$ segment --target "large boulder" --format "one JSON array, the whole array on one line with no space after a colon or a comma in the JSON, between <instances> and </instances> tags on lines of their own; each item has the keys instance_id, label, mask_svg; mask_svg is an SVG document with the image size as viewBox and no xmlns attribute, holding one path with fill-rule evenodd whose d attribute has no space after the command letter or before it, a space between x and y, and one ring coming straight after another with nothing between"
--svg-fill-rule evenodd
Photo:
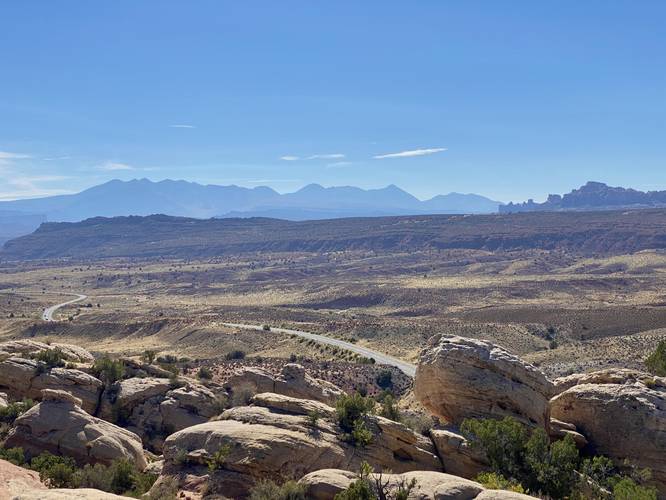
<instances>
[{"instance_id":1,"label":"large boulder","mask_svg":"<svg viewBox=\"0 0 666 500\"><path fill-rule=\"evenodd\" d=\"M5 460L0 460L0 499L4 500L14 498L16 494L30 490L38 490L43 494L47 487L40 482L38 473L15 465Z\"/></svg>"},{"instance_id":2,"label":"large boulder","mask_svg":"<svg viewBox=\"0 0 666 500\"><path fill-rule=\"evenodd\" d=\"M631 370L615 370L611 369L559 380L558 387L568 387L549 402L552 418L575 425L578 431L585 436L596 453L605 455L620 463L626 459L641 467L650 468L662 494L666 493L666 379Z\"/></svg>"},{"instance_id":3,"label":"large boulder","mask_svg":"<svg viewBox=\"0 0 666 500\"><path fill-rule=\"evenodd\" d=\"M43 390L42 402L29 410L15 420L14 427L9 433L4 447L22 447L28 457L39 455L42 451L48 451L54 454L70 456L80 464L93 463L111 464L116 459L125 458L134 462L139 469L143 470L147 464L139 437L131 432L98 418L91 416L80 407L81 401L65 391Z\"/></svg>"},{"instance_id":4,"label":"large boulder","mask_svg":"<svg viewBox=\"0 0 666 500\"><path fill-rule=\"evenodd\" d=\"M127 497L101 491L96 489L86 488L80 489L49 489L45 491L40 489L24 490L18 494L10 498L13 500L126 500Z\"/></svg>"},{"instance_id":5,"label":"large boulder","mask_svg":"<svg viewBox=\"0 0 666 500\"><path fill-rule=\"evenodd\" d=\"M95 412L98 404L100 395L103 389L103 382L89 374L77 369L72 369L59 367L48 369L41 369L37 361L20 357L10 357L0 362L0 388L8 393L12 398L17 399L29 398L39 400L44 389L61 390L69 392L82 401L82 405L85 410L91 413Z\"/></svg>"},{"instance_id":6,"label":"large boulder","mask_svg":"<svg viewBox=\"0 0 666 500\"><path fill-rule=\"evenodd\" d=\"M415 480L415 484L409 496L409 500L474 500L478 499L493 500L521 500L534 499L531 496L494 490L487 490L479 483L445 473L428 471L413 471L400 474L372 474L369 478L371 482L380 481L390 491L394 491L401 486L406 486ZM345 470L326 469L313 472L300 479L299 483L305 487L307 498L313 500L333 500L335 495L348 488L358 477L355 473Z\"/></svg>"},{"instance_id":7,"label":"large boulder","mask_svg":"<svg viewBox=\"0 0 666 500\"><path fill-rule=\"evenodd\" d=\"M275 393L297 398L315 400L331 405L344 394L343 390L329 382L311 377L302 365L291 363L284 366L280 375L276 376L260 368L246 367L228 379L225 386L232 393L240 388L248 388L253 394L264 393Z\"/></svg>"},{"instance_id":8,"label":"large boulder","mask_svg":"<svg viewBox=\"0 0 666 500\"><path fill-rule=\"evenodd\" d=\"M94 359L93 355L85 349L76 345L55 343L48 344L28 339L23 340L17 340L0 343L0 359L4 359L10 357L16 357L31 358L39 353L43 351L54 350L59 349L62 353L65 360L77 363L92 363Z\"/></svg>"},{"instance_id":9,"label":"large boulder","mask_svg":"<svg viewBox=\"0 0 666 500\"><path fill-rule=\"evenodd\" d=\"M164 438L170 434L184 428L203 423L220 413L217 395L201 384L186 381L182 387L174 387L169 379L159 378L130 378L118 382L103 396L99 414L100 417L119 424L140 436L147 447L154 451L161 451Z\"/></svg>"},{"instance_id":10,"label":"large boulder","mask_svg":"<svg viewBox=\"0 0 666 500\"><path fill-rule=\"evenodd\" d=\"M163 475L179 478L208 474L206 466L219 450L229 447L229 452L220 467L210 478L209 488L215 489L215 484L224 484L225 495L234 497L246 494L250 486L258 479L269 478L279 481L287 477L300 477L315 470L326 468L357 470L364 460L379 470L391 470L398 473L414 470L441 470L441 465L430 440L416 434L403 425L381 417L369 416L366 423L373 434L372 442L365 447L356 447L345 441L336 421L334 408L319 402L266 393L254 396L253 406L232 408L223 413L220 420L198 425L184 429L168 437L164 445L165 465ZM316 414L320 415L315 425L309 416Z\"/></svg>"},{"instance_id":11,"label":"large boulder","mask_svg":"<svg viewBox=\"0 0 666 500\"><path fill-rule=\"evenodd\" d=\"M467 478L475 478L479 473L490 470L489 464L484 453L480 450L471 446L465 437L458 433L452 430L442 429L433 429L429 433L444 467L444 471L450 474Z\"/></svg>"},{"instance_id":12,"label":"large boulder","mask_svg":"<svg viewBox=\"0 0 666 500\"><path fill-rule=\"evenodd\" d=\"M440 335L431 338L421 354L416 374L414 391L417 399L434 414L452 424L458 425L466 418L499 418L510 416L528 425L546 427L548 422L548 401L553 393L553 385L541 371L500 347L484 341L449 335Z\"/></svg>"}]
</instances>

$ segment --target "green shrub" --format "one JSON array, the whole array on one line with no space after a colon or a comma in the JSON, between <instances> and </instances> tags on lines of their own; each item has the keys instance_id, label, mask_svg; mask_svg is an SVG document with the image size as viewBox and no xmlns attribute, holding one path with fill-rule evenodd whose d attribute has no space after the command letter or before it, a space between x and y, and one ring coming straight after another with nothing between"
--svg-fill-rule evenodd
<instances>
[{"instance_id":1,"label":"green shrub","mask_svg":"<svg viewBox=\"0 0 666 500\"><path fill-rule=\"evenodd\" d=\"M113 360L107 356L97 359L93 364L91 371L95 376L104 382L107 387L111 385L117 381L122 379L124 375L124 366L122 362L118 360Z\"/></svg>"},{"instance_id":2,"label":"green shrub","mask_svg":"<svg viewBox=\"0 0 666 500\"><path fill-rule=\"evenodd\" d=\"M121 494L133 490L136 484L136 477L137 472L133 463L126 459L119 459L110 466L111 478L110 488L112 493Z\"/></svg>"},{"instance_id":3,"label":"green shrub","mask_svg":"<svg viewBox=\"0 0 666 500\"><path fill-rule=\"evenodd\" d=\"M564 439L551 443L544 429L536 429L526 444L525 453L525 460L529 470L526 484L534 491L539 491L554 498L563 498L570 494L577 481L576 471L579 461L579 452L571 435L566 435Z\"/></svg>"},{"instance_id":4,"label":"green shrub","mask_svg":"<svg viewBox=\"0 0 666 500\"><path fill-rule=\"evenodd\" d=\"M372 441L373 435L363 418L359 418L354 424L354 427L349 436L351 437L350 441L353 445L361 447L367 446Z\"/></svg>"},{"instance_id":5,"label":"green shrub","mask_svg":"<svg viewBox=\"0 0 666 500\"><path fill-rule=\"evenodd\" d=\"M595 483L604 488L611 489L610 481L616 474L616 468L612 460L604 456L596 456L594 457L585 459L581 462L580 473L590 478Z\"/></svg>"},{"instance_id":6,"label":"green shrub","mask_svg":"<svg viewBox=\"0 0 666 500\"><path fill-rule=\"evenodd\" d=\"M383 479L382 474L372 474L373 470L367 462L362 462L357 480L351 483L347 489L337 494L334 500L408 500L417 484L415 478L408 482L403 480L396 485L391 486L388 482Z\"/></svg>"},{"instance_id":7,"label":"green shrub","mask_svg":"<svg viewBox=\"0 0 666 500\"><path fill-rule=\"evenodd\" d=\"M203 366L201 367L200 367L197 373L197 377L200 379L205 380L209 380L213 378L213 374L210 368Z\"/></svg>"},{"instance_id":8,"label":"green shrub","mask_svg":"<svg viewBox=\"0 0 666 500\"><path fill-rule=\"evenodd\" d=\"M649 371L654 374L658 376L666 376L666 340L659 341L659 343L655 351L646 359L645 364Z\"/></svg>"},{"instance_id":9,"label":"green shrub","mask_svg":"<svg viewBox=\"0 0 666 500\"><path fill-rule=\"evenodd\" d=\"M178 361L178 357L174 355L168 354L156 358L157 362L161 364L168 365L176 364Z\"/></svg>"},{"instance_id":10,"label":"green shrub","mask_svg":"<svg viewBox=\"0 0 666 500\"><path fill-rule=\"evenodd\" d=\"M243 359L246 357L246 353L244 351L240 350L233 350L225 355L225 359L230 360L238 360Z\"/></svg>"},{"instance_id":11,"label":"green shrub","mask_svg":"<svg viewBox=\"0 0 666 500\"><path fill-rule=\"evenodd\" d=\"M260 480L250 491L249 500L306 500L305 487L292 480L285 482L281 486L270 480Z\"/></svg>"},{"instance_id":12,"label":"green shrub","mask_svg":"<svg viewBox=\"0 0 666 500\"><path fill-rule=\"evenodd\" d=\"M526 486L531 492L537 492L555 498L563 498L569 495L577 483L576 471L579 464L579 454L572 437L568 436L551 444L544 429L536 428L530 434L524 426L511 417L507 417L502 420L465 420L460 429L472 445L484 451L493 471L511 482L516 482Z\"/></svg>"},{"instance_id":13,"label":"green shrub","mask_svg":"<svg viewBox=\"0 0 666 500\"><path fill-rule=\"evenodd\" d=\"M475 480L488 489L499 490L505 490L518 493L525 493L525 490L522 485L514 481L506 479L505 477L498 473L494 472L485 472L478 475Z\"/></svg>"},{"instance_id":14,"label":"green shrub","mask_svg":"<svg viewBox=\"0 0 666 500\"><path fill-rule=\"evenodd\" d=\"M40 477L40 480L52 488L69 488L76 487L75 477L76 467L75 461L69 457L57 456L48 452L44 452L30 460L30 468L38 472Z\"/></svg>"},{"instance_id":15,"label":"green shrub","mask_svg":"<svg viewBox=\"0 0 666 500\"><path fill-rule=\"evenodd\" d=\"M614 500L657 500L657 490L653 487L649 487L638 485L632 478L624 477L614 483L612 490Z\"/></svg>"},{"instance_id":16,"label":"green shrub","mask_svg":"<svg viewBox=\"0 0 666 500\"><path fill-rule=\"evenodd\" d=\"M388 369L384 369L378 374L376 378L376 382L379 387L383 389L390 389L393 385L393 381L392 379L393 375L392 371Z\"/></svg>"},{"instance_id":17,"label":"green shrub","mask_svg":"<svg viewBox=\"0 0 666 500\"><path fill-rule=\"evenodd\" d=\"M365 421L366 416L374 410L375 402L370 398L364 397L357 393L353 395L344 395L336 402L336 412L339 426L346 434L345 438L353 444L363 446L369 443L372 438L372 433L367 427Z\"/></svg>"},{"instance_id":18,"label":"green shrub","mask_svg":"<svg viewBox=\"0 0 666 500\"><path fill-rule=\"evenodd\" d=\"M32 358L41 363L42 363L49 369L56 367L61 367L65 366L66 357L60 348L53 349L46 349L35 354Z\"/></svg>"},{"instance_id":19,"label":"green shrub","mask_svg":"<svg viewBox=\"0 0 666 500\"><path fill-rule=\"evenodd\" d=\"M141 358L145 363L149 364L153 364L157 355L157 352L153 350L145 350L142 354Z\"/></svg>"},{"instance_id":20,"label":"green shrub","mask_svg":"<svg viewBox=\"0 0 666 500\"><path fill-rule=\"evenodd\" d=\"M486 456L492 469L505 477L516 480L522 476L523 453L527 440L527 432L524 426L511 417L507 417L502 420L486 419L466 419L461 426L461 432L468 439L472 446L482 449Z\"/></svg>"},{"instance_id":21,"label":"green shrub","mask_svg":"<svg viewBox=\"0 0 666 500\"><path fill-rule=\"evenodd\" d=\"M307 422L308 426L314 429L318 429L318 424L321 417L321 415L317 410L313 410L308 413L307 418Z\"/></svg>"},{"instance_id":22,"label":"green shrub","mask_svg":"<svg viewBox=\"0 0 666 500\"><path fill-rule=\"evenodd\" d=\"M12 463L12 464L20 466L24 465L26 463L23 449L19 447L4 449L6 448L0 448L0 459L2 459Z\"/></svg>"},{"instance_id":23,"label":"green shrub","mask_svg":"<svg viewBox=\"0 0 666 500\"><path fill-rule=\"evenodd\" d=\"M111 492L111 481L112 477L107 466L98 463L93 465L86 465L76 473L75 480L77 487L84 488L92 488L107 492Z\"/></svg>"},{"instance_id":24,"label":"green shrub","mask_svg":"<svg viewBox=\"0 0 666 500\"><path fill-rule=\"evenodd\" d=\"M402 418L396 404L395 399L392 394L385 394L381 400L381 404L380 415L393 421L400 422Z\"/></svg>"},{"instance_id":25,"label":"green shrub","mask_svg":"<svg viewBox=\"0 0 666 500\"><path fill-rule=\"evenodd\" d=\"M24 399L21 401L10 403L5 407L0 409L0 422L11 424L22 414L24 413L35 405L34 401L30 399Z\"/></svg>"},{"instance_id":26,"label":"green shrub","mask_svg":"<svg viewBox=\"0 0 666 500\"><path fill-rule=\"evenodd\" d=\"M416 432L425 436L428 436L433 425L433 420L431 416L424 414L414 414L403 413L401 416L401 422L406 425L415 432Z\"/></svg>"},{"instance_id":27,"label":"green shrub","mask_svg":"<svg viewBox=\"0 0 666 500\"><path fill-rule=\"evenodd\" d=\"M212 457L207 460L207 464L208 468L211 472L217 470L222 469L227 458L231 451L231 448L228 444L221 447L218 451L214 453Z\"/></svg>"}]
</instances>

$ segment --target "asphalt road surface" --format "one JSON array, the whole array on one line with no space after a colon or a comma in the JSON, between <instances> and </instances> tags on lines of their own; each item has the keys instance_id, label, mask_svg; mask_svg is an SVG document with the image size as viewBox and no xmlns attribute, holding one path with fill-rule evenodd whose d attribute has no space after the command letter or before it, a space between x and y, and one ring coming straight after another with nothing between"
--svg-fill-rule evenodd
<instances>
[{"instance_id":1,"label":"asphalt road surface","mask_svg":"<svg viewBox=\"0 0 666 500\"><path fill-rule=\"evenodd\" d=\"M377 364L382 364L396 367L409 376L414 378L416 371L416 366L380 352L348 342L325 336L298 330L271 327L271 332L293 335L316 341L322 343L342 348L353 352L368 358L373 358ZM263 331L263 325L255 325L231 323L222 323L226 326L250 330Z\"/></svg>"},{"instance_id":2,"label":"asphalt road surface","mask_svg":"<svg viewBox=\"0 0 666 500\"><path fill-rule=\"evenodd\" d=\"M53 314L61 308L66 306L72 304L82 301L88 298L88 295L78 294L70 294L76 296L76 298L50 307L44 310L42 317L43 320L48 322L55 321L53 318Z\"/></svg>"}]
</instances>

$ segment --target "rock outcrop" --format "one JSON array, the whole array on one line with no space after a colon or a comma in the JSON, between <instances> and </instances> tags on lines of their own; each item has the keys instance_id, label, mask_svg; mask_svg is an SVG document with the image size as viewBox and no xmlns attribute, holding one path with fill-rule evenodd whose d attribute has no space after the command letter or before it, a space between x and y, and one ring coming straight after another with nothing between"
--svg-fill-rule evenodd
<instances>
[{"instance_id":1,"label":"rock outcrop","mask_svg":"<svg viewBox=\"0 0 666 500\"><path fill-rule=\"evenodd\" d=\"M37 490L43 493L46 488L40 481L38 473L15 465L5 460L0 460L0 499L5 500L12 498L25 491L33 490Z\"/></svg>"},{"instance_id":2,"label":"rock outcrop","mask_svg":"<svg viewBox=\"0 0 666 500\"><path fill-rule=\"evenodd\" d=\"M8 393L12 398L17 399L29 398L39 400L44 389L61 390L69 392L82 401L82 405L85 410L91 413L95 412L104 383L91 375L80 370L59 367L41 370L37 361L30 359L13 356L0 362L0 388Z\"/></svg>"},{"instance_id":3,"label":"rock outcrop","mask_svg":"<svg viewBox=\"0 0 666 500\"><path fill-rule=\"evenodd\" d=\"M631 370L611 370L558 379L558 387L567 388L551 400L550 409L552 417L567 423L574 424L579 432L585 436L596 453L605 455L620 463L626 459L641 467L650 468L662 494L666 493L666 379Z\"/></svg>"},{"instance_id":4,"label":"rock outcrop","mask_svg":"<svg viewBox=\"0 0 666 500\"><path fill-rule=\"evenodd\" d=\"M83 488L81 489L59 489L37 490L23 490L18 494L10 498L13 500L126 500L127 497L101 491L96 489Z\"/></svg>"},{"instance_id":5,"label":"rock outcrop","mask_svg":"<svg viewBox=\"0 0 666 500\"><path fill-rule=\"evenodd\" d=\"M269 392L297 398L315 400L331 405L345 393L340 388L329 382L311 377L302 365L291 363L284 366L280 375L276 376L260 368L247 367L228 379L225 386L229 392L243 388L247 388L255 394Z\"/></svg>"},{"instance_id":6,"label":"rock outcrop","mask_svg":"<svg viewBox=\"0 0 666 500\"><path fill-rule=\"evenodd\" d=\"M88 351L81 347L75 345L55 343L48 344L32 340L27 339L25 340L18 340L0 343L0 359L5 359L9 357L15 357L30 358L43 351L54 350L58 349L63 355L65 360L77 363L92 363L94 359L93 355Z\"/></svg>"},{"instance_id":7,"label":"rock outcrop","mask_svg":"<svg viewBox=\"0 0 666 500\"><path fill-rule=\"evenodd\" d=\"M579 432L574 424L563 422L552 417L550 420L549 433L550 438L554 440L564 439L566 436L570 436L574 441L578 449L583 449L589 444L586 438Z\"/></svg>"},{"instance_id":8,"label":"rock outcrop","mask_svg":"<svg viewBox=\"0 0 666 500\"><path fill-rule=\"evenodd\" d=\"M155 451L160 451L165 437L174 432L191 426L203 423L220 413L217 395L202 385L186 381L183 387L173 387L169 379L159 378L130 378L118 382L104 395L99 413L100 418L120 424L141 437L146 446Z\"/></svg>"},{"instance_id":9,"label":"rock outcrop","mask_svg":"<svg viewBox=\"0 0 666 500\"><path fill-rule=\"evenodd\" d=\"M504 500L521 500L534 499L534 497L505 491L487 490L480 484L454 475L439 472L425 471L414 471L401 474L373 474L370 479L374 480L381 477L382 484L386 484L387 489L394 490L403 485L408 485L413 480L417 481L409 498L415 500ZM357 475L351 471L332 469L314 471L300 479L299 483L305 486L307 498L313 500L333 500L336 494L348 488L352 482L357 479Z\"/></svg>"},{"instance_id":10,"label":"rock outcrop","mask_svg":"<svg viewBox=\"0 0 666 500\"><path fill-rule=\"evenodd\" d=\"M540 370L503 349L488 342L456 336L441 335L431 338L422 352L415 379L415 397L432 413L452 424L458 425L466 418L499 418L510 416L528 425L546 427L548 422L548 401L553 393L553 385Z\"/></svg>"},{"instance_id":11,"label":"rock outcrop","mask_svg":"<svg viewBox=\"0 0 666 500\"><path fill-rule=\"evenodd\" d=\"M489 465L484 453L472 447L464 436L451 430L439 429L437 430L433 429L429 433L444 467L444 472L458 476L469 478L475 477L480 473L490 469Z\"/></svg>"},{"instance_id":12,"label":"rock outcrop","mask_svg":"<svg viewBox=\"0 0 666 500\"><path fill-rule=\"evenodd\" d=\"M189 427L167 437L164 446L165 465L163 475L180 478L208 474L206 466L216 453L228 446L228 454L210 479L209 488L215 489L215 484L224 484L225 495L233 497L244 495L256 480L266 478L281 480L286 477L300 477L312 471L324 468L340 468L357 471L362 461L366 461L379 470L391 470L398 473L414 470L441 470L441 465L430 440L413 432L403 425L381 417L371 416L367 417L367 425L374 435L371 443L365 447L355 447L344 440L335 418L335 409L320 402L300 399L265 392L254 397L252 406L232 408L223 413L220 420ZM308 415L319 414L316 424Z\"/></svg>"},{"instance_id":13,"label":"rock outcrop","mask_svg":"<svg viewBox=\"0 0 666 500\"><path fill-rule=\"evenodd\" d=\"M80 406L82 402L66 391L44 390L42 396L42 402L30 409L15 420L14 427L10 432L5 443L6 448L22 447L28 457L37 455L44 451L69 456L75 459L79 464L94 463L110 464L116 459L125 458L133 461L139 469L143 470L147 465L140 440L138 436L122 428L88 414Z\"/></svg>"}]
</instances>

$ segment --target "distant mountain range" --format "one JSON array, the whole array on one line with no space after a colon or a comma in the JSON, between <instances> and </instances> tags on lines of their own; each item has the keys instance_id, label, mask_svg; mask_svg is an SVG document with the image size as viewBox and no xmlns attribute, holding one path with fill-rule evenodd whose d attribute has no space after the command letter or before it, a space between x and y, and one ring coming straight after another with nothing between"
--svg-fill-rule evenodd
<instances>
[{"instance_id":1,"label":"distant mountain range","mask_svg":"<svg viewBox=\"0 0 666 500\"><path fill-rule=\"evenodd\" d=\"M38 215L8 210L0 210L0 245L6 241L32 232L44 222L46 221L45 215Z\"/></svg>"},{"instance_id":2,"label":"distant mountain range","mask_svg":"<svg viewBox=\"0 0 666 500\"><path fill-rule=\"evenodd\" d=\"M168 180L158 182L142 179L129 181L114 180L91 188L76 194L0 202L0 213L10 211L18 216L26 214L39 218L21 234L26 234L37 228L44 219L53 222L74 222L100 216L107 217L161 214L194 218L262 217L278 218L296 221L300 220L397 215L481 213L496 213L500 203L478 195L453 193L422 201L394 185L379 189L366 190L355 187L323 187L317 184L311 184L293 193L281 194L268 187L245 188L236 186L203 185L191 182ZM15 229L5 229L0 220L0 241L4 232L13 237L17 235Z\"/></svg>"},{"instance_id":3,"label":"distant mountain range","mask_svg":"<svg viewBox=\"0 0 666 500\"><path fill-rule=\"evenodd\" d=\"M480 214L549 211L585 211L666 207L666 191L643 192L619 187L611 187L599 182L590 182L564 195L549 195L547 201L504 204L479 195L451 193L422 201L394 185L379 189L366 190L349 186L325 188L317 184L310 184L293 193L281 194L268 187L245 188L236 186L203 185L191 182L168 180L158 182L143 179L128 181L114 180L75 194L33 199L0 202L0 243L33 231L43 222L76 222L95 217L146 216L156 214L203 219L264 217L296 221L345 218L436 214Z\"/></svg>"},{"instance_id":4,"label":"distant mountain range","mask_svg":"<svg viewBox=\"0 0 666 500\"><path fill-rule=\"evenodd\" d=\"M652 191L646 192L618 187L611 187L601 182L589 182L565 195L550 194L544 203L536 203L531 199L526 202L517 204L511 203L499 207L500 213L532 212L539 211L580 211L630 209L649 208L659 208L666 207L666 191Z\"/></svg>"}]
</instances>

